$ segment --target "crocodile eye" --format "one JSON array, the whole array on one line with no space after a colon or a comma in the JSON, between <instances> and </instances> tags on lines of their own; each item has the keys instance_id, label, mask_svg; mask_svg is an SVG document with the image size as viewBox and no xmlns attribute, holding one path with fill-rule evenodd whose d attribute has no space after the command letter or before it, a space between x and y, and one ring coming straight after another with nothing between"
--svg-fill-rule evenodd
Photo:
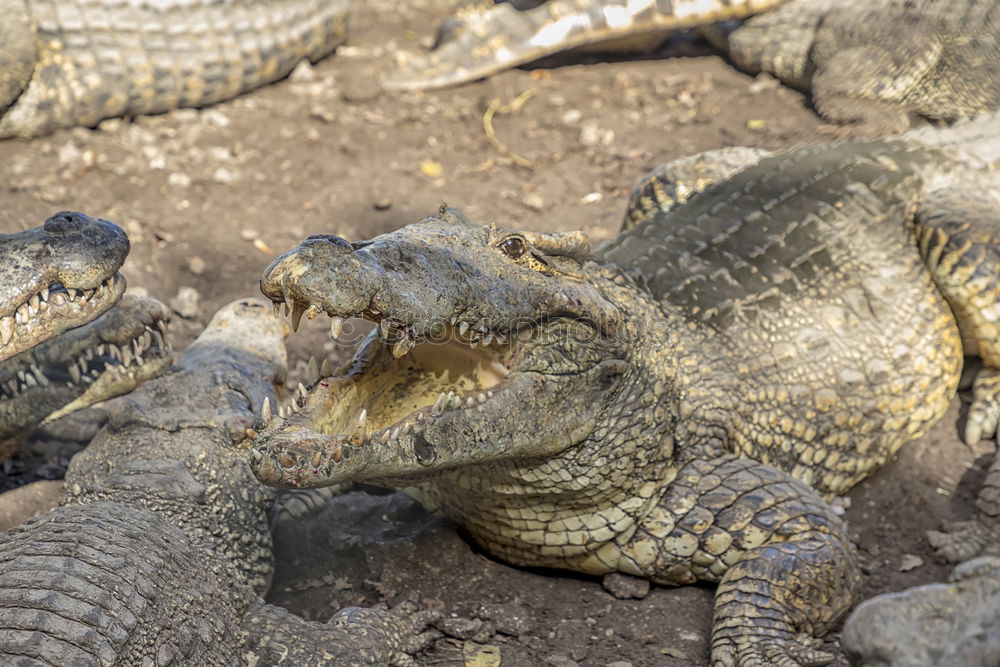
<instances>
[{"instance_id":1,"label":"crocodile eye","mask_svg":"<svg viewBox=\"0 0 1000 667\"><path fill-rule=\"evenodd\" d=\"M500 248L509 258L516 259L520 257L524 254L526 248L524 242L521 238L514 236L515 237L510 237L501 242Z\"/></svg>"}]
</instances>

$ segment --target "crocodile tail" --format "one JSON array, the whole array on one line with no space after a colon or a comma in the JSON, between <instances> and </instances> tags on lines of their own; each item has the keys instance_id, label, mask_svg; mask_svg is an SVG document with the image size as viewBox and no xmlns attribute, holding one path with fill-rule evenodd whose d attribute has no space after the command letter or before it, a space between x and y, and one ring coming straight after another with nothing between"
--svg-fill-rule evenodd
<instances>
[{"instance_id":1,"label":"crocodile tail","mask_svg":"<svg viewBox=\"0 0 1000 667\"><path fill-rule=\"evenodd\" d=\"M0 118L11 107L28 85L34 72L37 60L37 49L35 28L28 14L24 0L0 0L0 43Z\"/></svg>"}]
</instances>

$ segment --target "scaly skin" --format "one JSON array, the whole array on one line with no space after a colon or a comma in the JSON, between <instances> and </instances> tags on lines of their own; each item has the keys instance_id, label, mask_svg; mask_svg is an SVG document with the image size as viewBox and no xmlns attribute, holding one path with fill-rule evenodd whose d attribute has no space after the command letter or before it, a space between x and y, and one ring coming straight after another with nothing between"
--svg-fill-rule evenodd
<instances>
[{"instance_id":1,"label":"scaly skin","mask_svg":"<svg viewBox=\"0 0 1000 667\"><path fill-rule=\"evenodd\" d=\"M7 359L69 329L85 324L98 316L118 301L125 289L125 279L117 272L131 248L125 232L109 221L91 218L81 213L61 212L49 218L42 226L10 234L0 234L0 361Z\"/></svg>"},{"instance_id":2,"label":"scaly skin","mask_svg":"<svg viewBox=\"0 0 1000 667\"><path fill-rule=\"evenodd\" d=\"M272 560L268 515L275 494L254 480L239 444L255 417L250 407L275 396L273 382L285 375L284 325L263 300L245 299L224 307L168 374L109 404L109 423L86 450L74 457L68 470L61 507L5 533L0 543L0 662L7 664L66 664L253 665L386 664L399 661L428 616L356 609L340 611L329 624L308 622L260 600L270 583Z\"/></svg>"},{"instance_id":3,"label":"scaly skin","mask_svg":"<svg viewBox=\"0 0 1000 667\"><path fill-rule=\"evenodd\" d=\"M852 664L861 667L925 667L932 664L953 667L986 667L1000 662L1000 558L982 557L964 563L955 568L948 582L914 587L900 593L884 594L863 603L846 619L840 643Z\"/></svg>"},{"instance_id":4,"label":"scaly skin","mask_svg":"<svg viewBox=\"0 0 1000 667\"><path fill-rule=\"evenodd\" d=\"M260 480L283 487L307 487L361 480L410 488L424 503L457 519L486 550L514 564L567 568L596 574L620 571L662 583L719 582L711 651L714 665L819 664L828 658L801 635L822 634L850 607L859 578L855 557L839 520L803 481L825 494L841 493L882 465L900 445L922 433L941 416L957 385L963 351L960 332L978 336L967 320L957 322L934 280L946 281L983 238L949 250L963 233L918 245L916 229L945 229L937 211L940 189L1000 199L997 165L1000 119L886 141L810 147L768 158L651 217L594 253L580 233L543 235L472 224L451 210L363 243L315 235L274 261L261 280L265 296L292 306L293 323L303 316L364 317L380 324L346 367L303 388L291 411L270 422L256 440L253 465ZM976 338L981 353L999 338ZM970 294L955 289L951 297L971 301Z\"/></svg>"},{"instance_id":5,"label":"scaly skin","mask_svg":"<svg viewBox=\"0 0 1000 667\"><path fill-rule=\"evenodd\" d=\"M0 460L10 455L24 436L45 419L54 419L134 389L138 384L162 373L171 363L170 348L164 337L170 314L166 306L153 299L125 296L116 305L92 322L64 333L12 358L0 363Z\"/></svg>"},{"instance_id":6,"label":"scaly skin","mask_svg":"<svg viewBox=\"0 0 1000 667\"><path fill-rule=\"evenodd\" d=\"M742 24L708 28L704 33L742 69L751 73L768 72L789 85L811 92L816 111L831 122L858 124L863 132L883 134L908 128L911 114L950 121L1000 108L1000 61L994 56L1000 49L1000 6L993 0L799 0L788 2L735 3L725 0L700 4L694 13L687 2L626 3L620 0L552 0L539 8L518 12L507 3L466 11L443 32L453 37L424 58L386 80L386 88L409 89L437 88L469 81L567 49L657 30L703 26L711 21L760 13Z\"/></svg>"},{"instance_id":7,"label":"scaly skin","mask_svg":"<svg viewBox=\"0 0 1000 667\"><path fill-rule=\"evenodd\" d=\"M345 0L250 0L238 2L231 0L152 0L141 3L117 3L105 0L0 0L4 24L0 29L0 137L32 137L61 127L92 126L109 117L158 113L181 107L200 107L222 101L285 77L303 58L315 61L329 54L345 40L349 3Z\"/></svg>"},{"instance_id":8,"label":"scaly skin","mask_svg":"<svg viewBox=\"0 0 1000 667\"><path fill-rule=\"evenodd\" d=\"M614 0L582 3L578 0L552 0L548 2L500 3L481 2L462 9L456 18L446 22L439 31L438 48L392 75L382 83L389 90L415 90L441 88L470 81L565 50L644 34L684 30L715 21L742 18L775 7L788 0L717 0L708 3L698 0L653 0L643 3Z\"/></svg>"}]
</instances>

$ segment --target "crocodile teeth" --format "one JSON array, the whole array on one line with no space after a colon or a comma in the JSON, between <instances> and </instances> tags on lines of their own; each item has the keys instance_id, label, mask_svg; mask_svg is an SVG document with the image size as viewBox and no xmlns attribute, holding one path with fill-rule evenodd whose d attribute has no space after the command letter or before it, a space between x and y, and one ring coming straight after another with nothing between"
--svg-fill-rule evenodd
<instances>
[{"instance_id":1,"label":"crocodile teeth","mask_svg":"<svg viewBox=\"0 0 1000 667\"><path fill-rule=\"evenodd\" d=\"M342 446L338 445L331 451L331 459L336 463L340 463L343 457L343 451Z\"/></svg>"},{"instance_id":2,"label":"crocodile teeth","mask_svg":"<svg viewBox=\"0 0 1000 667\"><path fill-rule=\"evenodd\" d=\"M68 367L69 373L74 384L77 384L81 382L81 373L79 369L76 364L69 364Z\"/></svg>"},{"instance_id":3,"label":"crocodile teeth","mask_svg":"<svg viewBox=\"0 0 1000 667\"><path fill-rule=\"evenodd\" d=\"M405 337L394 344L392 352L395 358L400 358L406 355L415 345L414 341L408 337Z\"/></svg>"},{"instance_id":4,"label":"crocodile teeth","mask_svg":"<svg viewBox=\"0 0 1000 667\"><path fill-rule=\"evenodd\" d=\"M280 317L281 313L281 309L282 303L276 302L272 302L273 312L274 317Z\"/></svg>"},{"instance_id":5,"label":"crocodile teeth","mask_svg":"<svg viewBox=\"0 0 1000 667\"><path fill-rule=\"evenodd\" d=\"M339 338L343 328L345 322L344 318L334 316L331 319L330 330L330 334L331 338L335 339Z\"/></svg>"},{"instance_id":6,"label":"crocodile teeth","mask_svg":"<svg viewBox=\"0 0 1000 667\"><path fill-rule=\"evenodd\" d=\"M14 316L8 316L6 317L0 318L0 343L6 345L12 340L14 333Z\"/></svg>"},{"instance_id":7,"label":"crocodile teeth","mask_svg":"<svg viewBox=\"0 0 1000 667\"><path fill-rule=\"evenodd\" d=\"M467 323L463 321L459 325L459 331L460 335L464 337L468 331L469 327L468 323Z\"/></svg>"},{"instance_id":8,"label":"crocodile teeth","mask_svg":"<svg viewBox=\"0 0 1000 667\"><path fill-rule=\"evenodd\" d=\"M310 357L307 372L307 379L310 384L315 384L319 380L321 371L315 357Z\"/></svg>"},{"instance_id":9,"label":"crocodile teeth","mask_svg":"<svg viewBox=\"0 0 1000 667\"><path fill-rule=\"evenodd\" d=\"M381 337L385 340L390 340L392 336L393 330L391 323L387 320L381 320L379 323L379 328Z\"/></svg>"},{"instance_id":10,"label":"crocodile teeth","mask_svg":"<svg viewBox=\"0 0 1000 667\"><path fill-rule=\"evenodd\" d=\"M297 387L298 394L302 397L306 397L308 393L305 386L300 382Z\"/></svg>"},{"instance_id":11,"label":"crocodile teeth","mask_svg":"<svg viewBox=\"0 0 1000 667\"><path fill-rule=\"evenodd\" d=\"M266 424L273 420L273 416L270 404L269 397L265 397L262 406L261 411L261 415L263 420Z\"/></svg>"},{"instance_id":12,"label":"crocodile teeth","mask_svg":"<svg viewBox=\"0 0 1000 667\"><path fill-rule=\"evenodd\" d=\"M301 321L302 316L306 308L297 302L294 302L292 308L292 328L294 332L298 331Z\"/></svg>"},{"instance_id":13,"label":"crocodile teeth","mask_svg":"<svg viewBox=\"0 0 1000 667\"><path fill-rule=\"evenodd\" d=\"M31 364L31 370L33 375L37 381L39 385L44 387L49 386L50 382L46 376L42 372L40 368L35 364Z\"/></svg>"},{"instance_id":14,"label":"crocodile teeth","mask_svg":"<svg viewBox=\"0 0 1000 667\"><path fill-rule=\"evenodd\" d=\"M311 303L305 311L305 316L311 320L316 318L322 311L319 306Z\"/></svg>"},{"instance_id":15,"label":"crocodile teeth","mask_svg":"<svg viewBox=\"0 0 1000 667\"><path fill-rule=\"evenodd\" d=\"M50 288L46 287L41 290L39 294L42 301L48 301L49 297L49 289Z\"/></svg>"},{"instance_id":16,"label":"crocodile teeth","mask_svg":"<svg viewBox=\"0 0 1000 667\"><path fill-rule=\"evenodd\" d=\"M354 431L349 437L348 442L354 446L360 446L363 444L365 437L365 431L367 423L367 410L363 409L360 414Z\"/></svg>"},{"instance_id":17,"label":"crocodile teeth","mask_svg":"<svg viewBox=\"0 0 1000 667\"><path fill-rule=\"evenodd\" d=\"M387 444L390 438L390 432L387 428L387 430L383 431L378 441L382 444Z\"/></svg>"},{"instance_id":18,"label":"crocodile teeth","mask_svg":"<svg viewBox=\"0 0 1000 667\"><path fill-rule=\"evenodd\" d=\"M442 414L445 404L447 400L447 395L442 391L433 405L431 409L431 414L436 417Z\"/></svg>"},{"instance_id":19,"label":"crocodile teeth","mask_svg":"<svg viewBox=\"0 0 1000 667\"><path fill-rule=\"evenodd\" d=\"M320 367L320 371L321 377L327 377L333 374L332 367L328 359L324 359Z\"/></svg>"}]
</instances>

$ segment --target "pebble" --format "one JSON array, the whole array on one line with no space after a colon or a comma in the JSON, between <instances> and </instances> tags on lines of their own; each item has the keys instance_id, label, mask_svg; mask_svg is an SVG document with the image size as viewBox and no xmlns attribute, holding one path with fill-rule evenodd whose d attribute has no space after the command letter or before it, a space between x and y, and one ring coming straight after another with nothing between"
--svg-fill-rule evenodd
<instances>
[{"instance_id":1,"label":"pebble","mask_svg":"<svg viewBox=\"0 0 1000 667\"><path fill-rule=\"evenodd\" d=\"M191 184L191 179L189 175L183 172L171 172L168 177L168 184L175 187L188 188Z\"/></svg>"},{"instance_id":2,"label":"pebble","mask_svg":"<svg viewBox=\"0 0 1000 667\"><path fill-rule=\"evenodd\" d=\"M183 318L188 319L195 319L200 314L200 294L195 288L186 286L180 288L176 296L170 299L168 304L173 311Z\"/></svg>"},{"instance_id":3,"label":"pebble","mask_svg":"<svg viewBox=\"0 0 1000 667\"><path fill-rule=\"evenodd\" d=\"M206 270L206 262L198 256L191 256L187 262L189 271L194 275L199 276Z\"/></svg>"}]
</instances>

